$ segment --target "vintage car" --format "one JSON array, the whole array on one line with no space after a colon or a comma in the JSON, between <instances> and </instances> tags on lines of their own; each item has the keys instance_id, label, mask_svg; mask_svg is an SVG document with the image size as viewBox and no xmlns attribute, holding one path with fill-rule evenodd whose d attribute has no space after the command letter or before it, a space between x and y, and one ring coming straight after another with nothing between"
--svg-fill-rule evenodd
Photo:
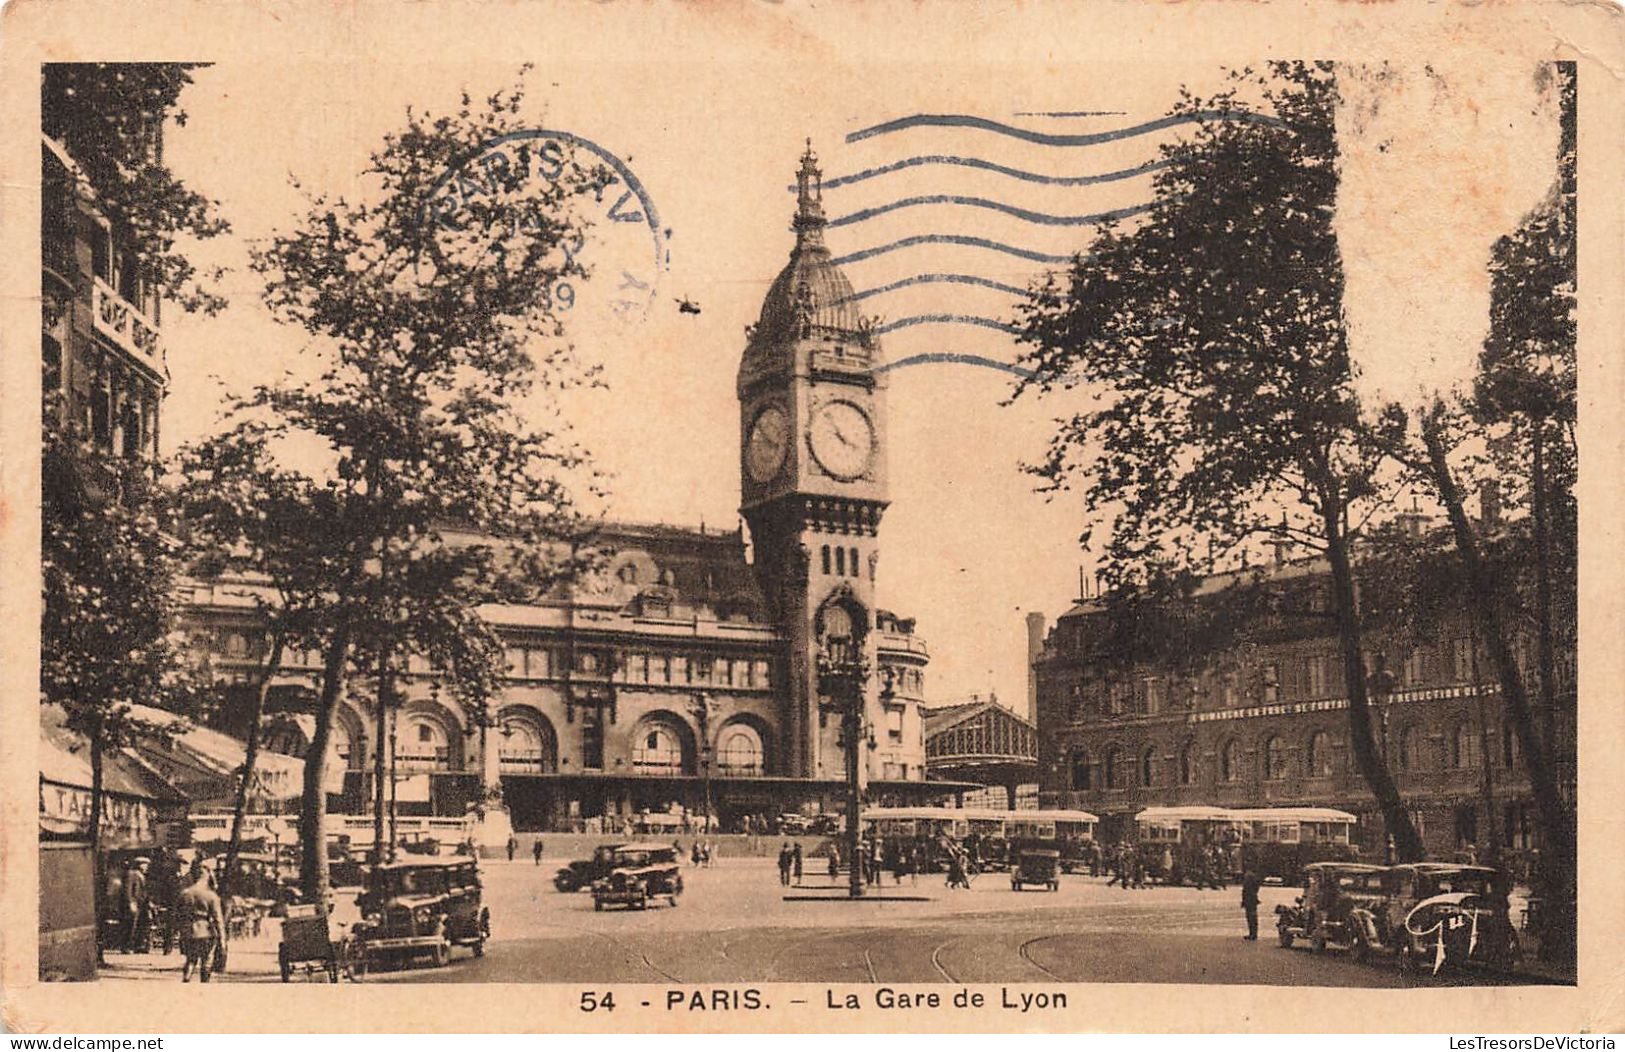
<instances>
[{"instance_id":1,"label":"vintage car","mask_svg":"<svg viewBox=\"0 0 1625 1052\"><path fill-rule=\"evenodd\" d=\"M428 956L437 967L447 962L452 945L468 946L476 956L482 956L490 931L489 909L482 904L482 888L477 863L472 860L436 860L416 859L375 866L368 872L366 886L356 901L364 920L353 928L358 954L368 964L380 959Z\"/></svg>"},{"instance_id":2,"label":"vintage car","mask_svg":"<svg viewBox=\"0 0 1625 1052\"><path fill-rule=\"evenodd\" d=\"M1037 849L1024 849L1011 869L1011 890L1019 890L1028 885L1044 887L1051 891L1059 891L1059 869L1061 856L1059 850Z\"/></svg>"},{"instance_id":3,"label":"vintage car","mask_svg":"<svg viewBox=\"0 0 1625 1052\"><path fill-rule=\"evenodd\" d=\"M674 906L683 889L679 858L674 846L658 842L636 842L617 846L610 850L608 860L609 872L592 883L595 909L602 910L606 904L621 904L645 909L650 899L664 897Z\"/></svg>"},{"instance_id":4,"label":"vintage car","mask_svg":"<svg viewBox=\"0 0 1625 1052\"><path fill-rule=\"evenodd\" d=\"M1510 918L1505 875L1492 867L1432 862L1392 866L1389 871L1388 917L1401 970L1416 971L1425 967L1435 974L1443 967L1486 966L1507 972L1515 968L1522 956L1517 935Z\"/></svg>"},{"instance_id":5,"label":"vintage car","mask_svg":"<svg viewBox=\"0 0 1625 1052\"><path fill-rule=\"evenodd\" d=\"M1317 953L1331 945L1349 948L1357 958L1364 958L1371 950L1385 948L1391 941L1391 929L1385 916L1389 891L1386 867L1346 862L1315 862L1303 867L1304 892L1293 904L1276 906L1278 936L1281 947L1291 947L1296 939L1306 940Z\"/></svg>"},{"instance_id":6,"label":"vintage car","mask_svg":"<svg viewBox=\"0 0 1625 1052\"><path fill-rule=\"evenodd\" d=\"M678 864L673 860L640 865L629 865L613 870L608 876L595 881L592 887L595 910L603 910L606 905L620 904L631 908L646 909L651 899L665 898L674 908L683 889L683 881Z\"/></svg>"}]
</instances>

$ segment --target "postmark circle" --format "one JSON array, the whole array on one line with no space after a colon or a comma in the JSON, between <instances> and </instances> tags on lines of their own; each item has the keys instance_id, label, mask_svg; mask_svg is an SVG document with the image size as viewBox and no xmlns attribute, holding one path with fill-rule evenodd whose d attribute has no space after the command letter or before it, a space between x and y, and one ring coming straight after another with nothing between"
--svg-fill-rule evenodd
<instances>
[{"instance_id":1,"label":"postmark circle","mask_svg":"<svg viewBox=\"0 0 1625 1052\"><path fill-rule=\"evenodd\" d=\"M506 188L516 172L526 181L556 182L565 172L569 150L584 150L605 167L608 177L593 193L591 226L561 246L567 259L588 266L592 280L583 283L574 276L560 277L545 291L544 304L560 315L577 315L601 311L620 323L642 319L656 300L659 278L670 262L667 235L648 190L624 160L595 142L577 134L555 129L534 129L505 134L481 144L466 160L448 169L427 191L421 220L434 231L463 228L460 218L472 198L492 193L500 179Z\"/></svg>"}]
</instances>

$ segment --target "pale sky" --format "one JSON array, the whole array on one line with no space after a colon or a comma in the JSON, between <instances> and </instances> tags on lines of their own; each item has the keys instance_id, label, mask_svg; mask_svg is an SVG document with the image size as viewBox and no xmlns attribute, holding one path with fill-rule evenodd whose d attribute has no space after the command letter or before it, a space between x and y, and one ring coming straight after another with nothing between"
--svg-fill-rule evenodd
<instances>
[{"instance_id":1,"label":"pale sky","mask_svg":"<svg viewBox=\"0 0 1625 1052\"><path fill-rule=\"evenodd\" d=\"M582 356L604 363L608 387L568 407L579 436L610 477L614 518L731 528L737 523L739 435L734 378L748 325L791 248L792 181L805 138L818 150L826 180L914 156L972 156L1051 177L1107 174L1151 161L1166 131L1088 146L1047 146L973 129L917 128L846 144L846 134L912 114L969 114L1036 131L1073 134L1114 131L1163 116L1183 83L1203 94L1222 82L1217 67L1042 63L928 66L887 63L884 94L866 90L877 72L814 49L772 58L693 55L652 64L539 45L527 114L535 126L587 138L622 159L642 183L669 233L670 260L647 316L623 323L606 310L620 265L644 258L651 232L638 224L598 223L585 258L599 267L565 320ZM882 606L914 618L933 651L926 692L932 704L991 689L1020 712L1026 707L1025 613L1036 609L1052 622L1079 593L1081 509L1076 499L1046 502L1016 465L1041 456L1054 417L1082 407L1060 399L1001 407L1013 377L966 365L927 364L892 372L888 427L892 505L882 525L879 591ZM171 389L162 424L168 449L209 431L222 393L301 370L302 334L276 325L260 305L244 242L288 225L300 205L288 174L311 187L344 192L384 133L397 127L407 105L447 110L465 85L477 96L507 84L516 65L376 64L360 67L223 64L201 71L183 101L191 120L168 137L167 157L183 180L219 201L235 232L194 255L231 264L230 309L214 319L165 314ZM1091 214L1141 203L1151 192L1148 176L1071 186L1022 181L960 167L929 165L825 191L831 219L911 197L953 195L1049 215ZM837 257L930 232L982 237L1044 255L1065 255L1087 245L1090 226L1032 223L989 208L939 202L904 207L828 231ZM964 245L929 245L887 252L843 267L857 289L878 288L918 274L963 273L1021 288L1044 264ZM866 299L861 308L888 321L941 313L1011 321L1011 296L983 286L926 283ZM943 351L1011 361L1015 344L1006 333L979 325L922 323L883 336L887 360ZM677 312L679 296L699 304L699 316Z\"/></svg>"}]
</instances>

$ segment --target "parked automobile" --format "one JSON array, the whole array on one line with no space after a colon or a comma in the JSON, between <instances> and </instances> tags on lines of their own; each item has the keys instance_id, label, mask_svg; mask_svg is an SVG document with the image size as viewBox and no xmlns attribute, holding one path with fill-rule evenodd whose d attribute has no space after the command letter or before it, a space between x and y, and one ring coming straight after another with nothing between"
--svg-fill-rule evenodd
<instances>
[{"instance_id":1,"label":"parked automobile","mask_svg":"<svg viewBox=\"0 0 1625 1052\"><path fill-rule=\"evenodd\" d=\"M778 824L781 835L806 835L812 831L812 820L806 816L795 813L785 813L778 816Z\"/></svg>"},{"instance_id":2,"label":"parked automobile","mask_svg":"<svg viewBox=\"0 0 1625 1052\"><path fill-rule=\"evenodd\" d=\"M1296 939L1306 940L1316 952L1323 952L1329 944L1348 948L1360 959L1373 950L1392 946L1392 926L1388 923L1386 906L1389 896L1388 869L1380 866L1343 862L1316 862L1303 866L1304 891L1293 904L1276 906L1278 939L1282 947L1291 947Z\"/></svg>"},{"instance_id":3,"label":"parked automobile","mask_svg":"<svg viewBox=\"0 0 1625 1052\"><path fill-rule=\"evenodd\" d=\"M475 956L482 956L490 931L490 912L482 903L482 888L477 863L472 860L438 860L416 859L377 866L368 871L365 889L356 900L364 920L353 928L358 954L369 964L377 959L428 956L437 967L446 963L453 945L469 946Z\"/></svg>"},{"instance_id":4,"label":"parked automobile","mask_svg":"<svg viewBox=\"0 0 1625 1052\"><path fill-rule=\"evenodd\" d=\"M1509 915L1507 875L1491 867L1449 863L1425 862L1390 867L1388 909L1400 968L1414 971L1426 967L1436 974L1443 967L1486 966L1504 971L1513 970L1521 958L1521 947Z\"/></svg>"},{"instance_id":5,"label":"parked automobile","mask_svg":"<svg viewBox=\"0 0 1625 1052\"><path fill-rule=\"evenodd\" d=\"M614 853L626 844L623 843L602 844L595 849L592 858L573 861L557 870L554 879L555 888L561 892L574 892L591 886L593 882L609 874L613 868Z\"/></svg>"}]
</instances>

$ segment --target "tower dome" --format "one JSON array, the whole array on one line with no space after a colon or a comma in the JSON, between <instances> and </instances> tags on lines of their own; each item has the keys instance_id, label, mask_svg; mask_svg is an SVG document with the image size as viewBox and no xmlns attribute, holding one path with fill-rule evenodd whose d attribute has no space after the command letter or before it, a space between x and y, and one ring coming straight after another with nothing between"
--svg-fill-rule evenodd
<instances>
[{"instance_id":1,"label":"tower dome","mask_svg":"<svg viewBox=\"0 0 1625 1052\"><path fill-rule=\"evenodd\" d=\"M758 322L751 330L749 351L766 352L801 338L824 337L867 347L871 344L869 324L856 309L851 283L834 263L824 239L825 218L821 200L821 175L809 143L797 175L798 203L793 225L797 237L788 262L772 284L764 300Z\"/></svg>"}]
</instances>

